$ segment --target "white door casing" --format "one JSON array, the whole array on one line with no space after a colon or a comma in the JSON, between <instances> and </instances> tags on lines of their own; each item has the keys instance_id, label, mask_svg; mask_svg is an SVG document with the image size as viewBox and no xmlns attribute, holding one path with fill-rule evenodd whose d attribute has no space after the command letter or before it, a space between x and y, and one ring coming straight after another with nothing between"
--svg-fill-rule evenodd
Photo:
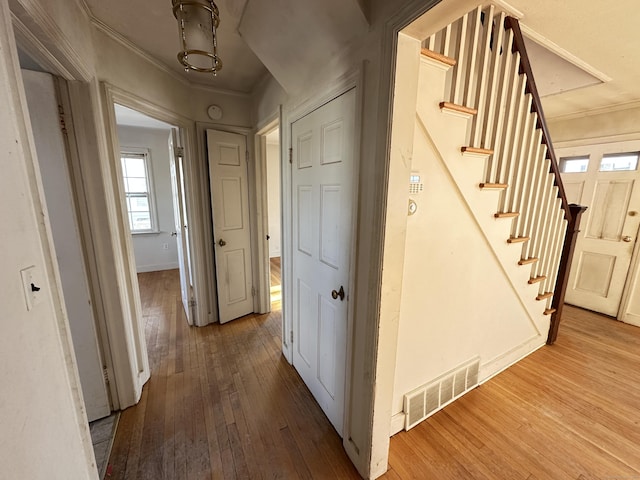
<instances>
[{"instance_id":1,"label":"white door casing","mask_svg":"<svg viewBox=\"0 0 640 480\"><path fill-rule=\"evenodd\" d=\"M350 267L353 227L353 191L355 116L355 88L292 123L292 216L293 364L337 431L342 436L344 415Z\"/></svg>"},{"instance_id":2,"label":"white door casing","mask_svg":"<svg viewBox=\"0 0 640 480\"><path fill-rule=\"evenodd\" d=\"M207 140L211 194L219 315L220 324L253 312L253 291L251 237L250 229L246 139L244 135L207 129Z\"/></svg>"},{"instance_id":3,"label":"white door casing","mask_svg":"<svg viewBox=\"0 0 640 480\"><path fill-rule=\"evenodd\" d=\"M562 177L570 203L577 203L589 207L582 219L570 273L565 302L609 315L618 317L621 300L625 287L640 221L640 190L638 186L638 171L598 171L603 155L627 152L637 152L640 148L640 142L626 142L622 144L593 145L568 149L558 149L559 157L590 156L588 171L579 173L563 173Z\"/></svg>"},{"instance_id":4,"label":"white door casing","mask_svg":"<svg viewBox=\"0 0 640 480\"><path fill-rule=\"evenodd\" d=\"M187 225L186 216L186 203L185 203L183 171L182 165L184 156L182 148L180 146L178 133L177 129L172 128L168 139L170 159L170 169L174 218L174 224L177 248L180 277L181 295L183 305L188 322L192 326L193 320L189 303L192 297L191 289L192 288L188 250Z\"/></svg>"},{"instance_id":5,"label":"white door casing","mask_svg":"<svg viewBox=\"0 0 640 480\"><path fill-rule=\"evenodd\" d=\"M96 323L90 295L87 271L85 263L69 169L61 130L53 77L46 73L23 71L24 83L41 174L63 293L88 420L92 421L109 415L111 410L103 372L103 363L98 343Z\"/></svg>"}]
</instances>

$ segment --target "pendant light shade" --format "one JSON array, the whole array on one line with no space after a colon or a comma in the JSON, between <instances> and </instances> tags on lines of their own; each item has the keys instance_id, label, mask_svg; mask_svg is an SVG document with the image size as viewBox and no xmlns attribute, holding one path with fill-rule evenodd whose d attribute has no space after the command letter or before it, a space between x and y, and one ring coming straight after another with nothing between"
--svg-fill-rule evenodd
<instances>
[{"instance_id":1,"label":"pendant light shade","mask_svg":"<svg viewBox=\"0 0 640 480\"><path fill-rule=\"evenodd\" d=\"M222 62L217 54L217 42L216 33L220 20L218 6L211 0L172 0L173 12L178 22L181 49L177 56L178 60L184 66L186 71L192 70L198 72L211 73L215 75L222 67Z\"/></svg>"}]
</instances>

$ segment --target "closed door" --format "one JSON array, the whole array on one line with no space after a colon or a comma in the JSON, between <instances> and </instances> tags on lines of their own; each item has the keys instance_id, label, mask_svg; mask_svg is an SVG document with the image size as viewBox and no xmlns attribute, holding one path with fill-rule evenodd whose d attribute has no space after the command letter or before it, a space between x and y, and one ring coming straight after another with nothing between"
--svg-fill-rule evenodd
<instances>
[{"instance_id":1,"label":"closed door","mask_svg":"<svg viewBox=\"0 0 640 480\"><path fill-rule=\"evenodd\" d=\"M575 305L609 315L617 317L628 274L640 219L640 192L638 188L638 152L640 144L628 143L615 145L598 145L558 151L561 158L562 177L569 201L589 207L582 220L570 273L569 284L566 294L566 302Z\"/></svg>"},{"instance_id":2,"label":"closed door","mask_svg":"<svg viewBox=\"0 0 640 480\"><path fill-rule=\"evenodd\" d=\"M292 147L293 305L293 364L335 428L342 436L344 406L349 292L349 273L353 225L353 194L355 101L355 91L351 90L292 124Z\"/></svg>"},{"instance_id":3,"label":"closed door","mask_svg":"<svg viewBox=\"0 0 640 480\"><path fill-rule=\"evenodd\" d=\"M186 206L184 190L183 167L183 150L179 145L178 133L176 129L172 129L169 137L170 167L174 216L174 232L176 239L178 258L180 276L181 296L184 310L189 324L193 324L189 303L191 296L192 285L190 279L190 267L188 251L187 223L186 218Z\"/></svg>"},{"instance_id":4,"label":"closed door","mask_svg":"<svg viewBox=\"0 0 640 480\"><path fill-rule=\"evenodd\" d=\"M253 312L253 286L251 261L249 205L246 154L246 139L243 135L207 129L208 154L210 174L217 287L219 311L219 321L223 323Z\"/></svg>"}]
</instances>

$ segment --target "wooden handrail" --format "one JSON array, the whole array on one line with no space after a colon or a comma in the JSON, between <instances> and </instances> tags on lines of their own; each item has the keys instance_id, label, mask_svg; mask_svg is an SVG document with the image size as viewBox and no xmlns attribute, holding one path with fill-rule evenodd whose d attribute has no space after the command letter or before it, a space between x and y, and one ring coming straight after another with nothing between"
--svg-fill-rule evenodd
<instances>
[{"instance_id":1,"label":"wooden handrail","mask_svg":"<svg viewBox=\"0 0 640 480\"><path fill-rule=\"evenodd\" d=\"M554 295L551 306L556 310L552 315L547 342L550 345L554 343L557 337L560 322L563 308L565 295L568 284L570 269L574 252L580 225L582 214L587 210L586 206L572 204L568 207L571 209L571 219L567 227L556 283L554 291Z\"/></svg>"},{"instance_id":2,"label":"wooden handrail","mask_svg":"<svg viewBox=\"0 0 640 480\"><path fill-rule=\"evenodd\" d=\"M525 74L527 79L526 90L532 97L532 111L537 113L539 125L542 131L542 142L547 145L547 156L551 163L550 171L554 174L554 182L558 189L558 196L562 202L562 207L565 213L565 219L571 223L571 213L560 174L560 170L551 141L547 126L543 112L541 101L534 78L531 66L518 20L516 18L508 16L505 20L505 28L513 30L514 40L512 50L520 53L520 74Z\"/></svg>"}]
</instances>

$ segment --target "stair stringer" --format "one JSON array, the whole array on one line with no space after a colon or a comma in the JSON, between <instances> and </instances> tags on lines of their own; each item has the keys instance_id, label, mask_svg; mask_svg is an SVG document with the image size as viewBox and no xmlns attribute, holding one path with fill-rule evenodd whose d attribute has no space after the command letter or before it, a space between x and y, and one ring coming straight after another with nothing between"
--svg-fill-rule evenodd
<instances>
[{"instance_id":1,"label":"stair stringer","mask_svg":"<svg viewBox=\"0 0 640 480\"><path fill-rule=\"evenodd\" d=\"M535 299L538 293L538 286L528 284L531 268L518 265L522 250L522 244L509 244L506 240L510 237L513 219L498 219L493 216L498 210L501 191L482 191L479 186L484 177L486 158L461 153L461 147L468 145L471 120L460 115L454 115L441 111L439 104L443 100L446 83L447 70L433 65L432 61L422 59L421 63L416 111L416 120L421 129L440 156L479 227L519 300L529 315L529 319L540 334L542 344L549 328L550 318L544 315L544 305Z\"/></svg>"}]
</instances>

